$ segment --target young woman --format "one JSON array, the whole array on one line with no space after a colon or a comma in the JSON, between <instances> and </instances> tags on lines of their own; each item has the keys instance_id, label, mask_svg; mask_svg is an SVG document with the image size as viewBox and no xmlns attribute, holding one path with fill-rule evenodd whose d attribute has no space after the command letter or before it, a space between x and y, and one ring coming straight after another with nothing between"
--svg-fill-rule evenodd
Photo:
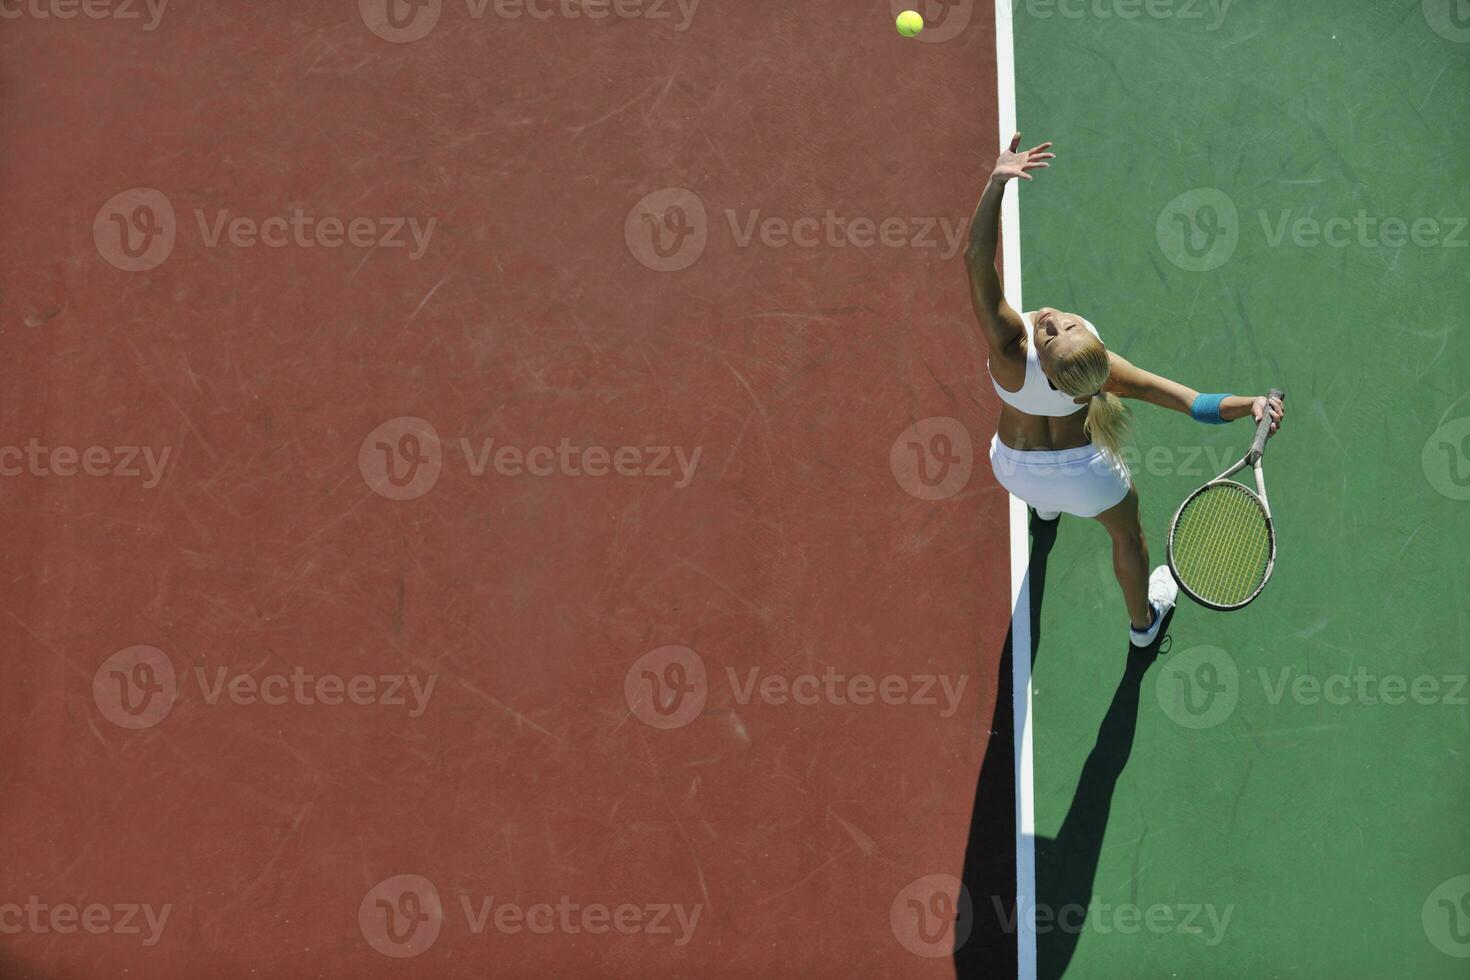
<instances>
[{"instance_id":1,"label":"young woman","mask_svg":"<svg viewBox=\"0 0 1470 980\"><path fill-rule=\"evenodd\" d=\"M1021 316L1006 302L995 266L999 217L1005 183L1012 178L1033 179L1028 171L1049 168L1051 141L1019 152L1019 132L997 160L974 216L965 256L975 313L988 347L988 369L1003 406L989 456L998 483L1036 510L1039 520L1056 520L1062 512L1099 521L1112 537L1113 564L1130 620L1130 641L1141 648L1152 644L1177 596L1177 585L1165 564L1149 572L1149 554L1138 516L1138 496L1119 453L1127 433L1130 417L1120 398L1137 399L1190 415L1203 422L1218 423L1271 413L1273 435L1284 416L1282 403L1263 397L1204 394L1141 369L1106 349L1095 327L1081 316L1046 307Z\"/></svg>"}]
</instances>

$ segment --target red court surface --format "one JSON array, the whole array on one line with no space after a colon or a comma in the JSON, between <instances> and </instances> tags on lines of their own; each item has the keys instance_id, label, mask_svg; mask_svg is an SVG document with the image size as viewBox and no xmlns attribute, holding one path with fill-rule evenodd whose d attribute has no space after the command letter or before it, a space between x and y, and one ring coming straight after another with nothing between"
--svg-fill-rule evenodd
<instances>
[{"instance_id":1,"label":"red court surface","mask_svg":"<svg viewBox=\"0 0 1470 980\"><path fill-rule=\"evenodd\" d=\"M953 4L927 42L899 38L886 2L817 1L792 11L755 3L619 5L639 16L510 16L496 6L182 2L155 14L62 17L38 3L5 22L0 44L4 178L0 514L9 557L0 620L9 682L0 686L0 975L51 980L294 977L945 977L954 973L944 936L913 927L914 907L938 911L962 865L1009 615L1007 504L983 459L996 404L967 334L972 325L957 243L995 150L994 27L989 5Z\"/></svg>"}]
</instances>

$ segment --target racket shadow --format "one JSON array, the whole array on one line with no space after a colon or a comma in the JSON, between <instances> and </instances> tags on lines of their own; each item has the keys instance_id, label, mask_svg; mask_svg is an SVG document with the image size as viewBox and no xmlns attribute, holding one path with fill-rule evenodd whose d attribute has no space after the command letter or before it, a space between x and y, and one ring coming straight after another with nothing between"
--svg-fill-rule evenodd
<instances>
[{"instance_id":1,"label":"racket shadow","mask_svg":"<svg viewBox=\"0 0 1470 980\"><path fill-rule=\"evenodd\" d=\"M1124 637L1125 668L1087 760L1057 837L1035 839L1038 904L1046 921L1068 906L1078 906L1081 914L1069 909L1066 929L1054 927L1036 934L1039 980L1060 979L1070 962L1084 928L1115 787L1132 751L1144 674L1157 656L1170 627L1171 611L1153 647L1136 650ZM1014 646L1008 630L999 664L996 705L990 728L991 733L978 776L961 879L965 887L960 914L971 918L969 937L952 955L956 974L962 980L1018 974L1015 846L1014 709L1009 695ZM1048 561L1060 522L1040 522L1031 515L1032 548L1028 568L1030 599L1030 656L1034 667L1039 646Z\"/></svg>"}]
</instances>

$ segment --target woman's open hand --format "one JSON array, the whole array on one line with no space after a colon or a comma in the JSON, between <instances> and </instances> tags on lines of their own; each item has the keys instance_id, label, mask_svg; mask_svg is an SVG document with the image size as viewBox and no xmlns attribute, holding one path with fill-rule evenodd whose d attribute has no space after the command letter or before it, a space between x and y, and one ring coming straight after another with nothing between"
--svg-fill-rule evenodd
<instances>
[{"instance_id":1,"label":"woman's open hand","mask_svg":"<svg viewBox=\"0 0 1470 980\"><path fill-rule=\"evenodd\" d=\"M1017 177L1028 180L1033 179L1028 171L1050 167L1045 161L1055 158L1055 153L1047 152L1053 144L1049 140L1025 151L1018 151L1021 135L1018 131L1013 137L1008 148L1001 151L991 175L991 180L1003 183L1008 180Z\"/></svg>"}]
</instances>

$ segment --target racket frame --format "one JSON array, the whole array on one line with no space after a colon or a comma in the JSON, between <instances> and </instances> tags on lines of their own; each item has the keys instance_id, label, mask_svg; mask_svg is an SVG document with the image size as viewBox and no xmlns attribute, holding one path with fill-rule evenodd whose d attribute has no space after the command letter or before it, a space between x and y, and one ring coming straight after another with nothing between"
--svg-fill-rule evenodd
<instances>
[{"instance_id":1,"label":"racket frame","mask_svg":"<svg viewBox=\"0 0 1470 980\"><path fill-rule=\"evenodd\" d=\"M1277 548L1273 521L1266 492L1261 462L1271 422L1269 410L1263 414L1251 446L1246 455L1218 476L1204 484L1188 496L1176 511L1170 523L1167 544L1167 562L1171 572L1182 591L1199 604L1218 611L1234 611L1246 606L1259 596L1272 576L1276 559ZM1174 558L1175 534L1180 516L1193 500L1212 487L1226 482L1253 499L1260 508L1265 519L1269 548L1269 556L1264 573L1251 594L1241 601L1233 604L1222 604L1200 597L1180 577ZM1247 465L1252 465L1256 487L1254 492L1241 482L1229 479ZM1272 388L1268 398L1284 399L1284 392Z\"/></svg>"}]
</instances>

